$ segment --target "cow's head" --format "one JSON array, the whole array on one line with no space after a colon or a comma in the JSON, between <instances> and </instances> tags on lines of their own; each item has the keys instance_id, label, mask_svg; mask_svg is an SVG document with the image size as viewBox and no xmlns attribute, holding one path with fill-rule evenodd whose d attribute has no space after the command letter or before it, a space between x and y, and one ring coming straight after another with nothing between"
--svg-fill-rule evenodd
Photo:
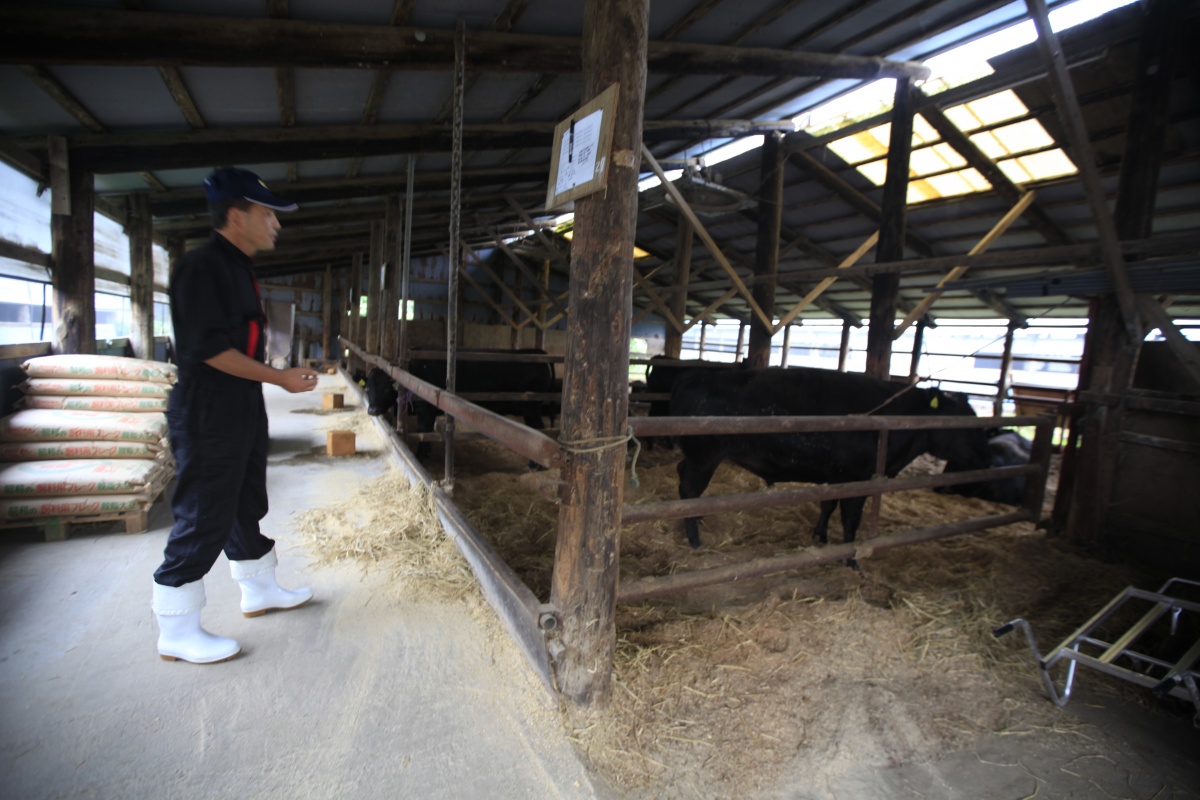
<instances>
[{"instance_id":1,"label":"cow's head","mask_svg":"<svg viewBox=\"0 0 1200 800\"><path fill-rule=\"evenodd\" d=\"M397 385L385 371L376 367L366 376L366 385L367 413L372 416L377 416L394 407L398 400L398 392Z\"/></svg>"},{"instance_id":2,"label":"cow's head","mask_svg":"<svg viewBox=\"0 0 1200 800\"><path fill-rule=\"evenodd\" d=\"M986 431L981 428L927 430L929 438L928 452L941 459L959 464L962 470L986 468L990 466L990 451ZM976 416L975 412L964 395L935 389L922 390L928 413L937 416Z\"/></svg>"}]
</instances>

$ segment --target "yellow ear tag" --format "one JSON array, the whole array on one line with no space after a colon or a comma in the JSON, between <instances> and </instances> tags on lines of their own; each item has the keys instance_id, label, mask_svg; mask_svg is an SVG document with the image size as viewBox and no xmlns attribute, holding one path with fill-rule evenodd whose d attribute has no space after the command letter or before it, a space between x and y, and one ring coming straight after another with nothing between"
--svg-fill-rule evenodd
<instances>
[{"instance_id":1,"label":"yellow ear tag","mask_svg":"<svg viewBox=\"0 0 1200 800\"><path fill-rule=\"evenodd\" d=\"M930 405L931 408L936 409L939 407L939 400L937 396L932 398Z\"/></svg>"}]
</instances>

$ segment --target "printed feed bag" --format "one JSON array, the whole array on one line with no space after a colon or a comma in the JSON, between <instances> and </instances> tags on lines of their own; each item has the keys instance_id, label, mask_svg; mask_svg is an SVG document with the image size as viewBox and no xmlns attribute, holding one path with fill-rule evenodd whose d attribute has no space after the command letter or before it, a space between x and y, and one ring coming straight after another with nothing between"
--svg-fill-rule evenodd
<instances>
[{"instance_id":1,"label":"printed feed bag","mask_svg":"<svg viewBox=\"0 0 1200 800\"><path fill-rule=\"evenodd\" d=\"M23 363L22 367L28 376L39 378L85 378L160 382L174 384L177 379L177 368L173 364L148 360L115 356L71 354L62 354L32 358Z\"/></svg>"},{"instance_id":2,"label":"printed feed bag","mask_svg":"<svg viewBox=\"0 0 1200 800\"><path fill-rule=\"evenodd\" d=\"M149 504L145 495L128 495L110 494L104 495L52 497L44 498L0 499L0 522L6 522L70 516L74 517L90 515L115 514L144 510Z\"/></svg>"},{"instance_id":3,"label":"printed feed bag","mask_svg":"<svg viewBox=\"0 0 1200 800\"><path fill-rule=\"evenodd\" d=\"M28 395L133 397L164 399L170 394L171 384L144 381L92 379L88 378L30 378L17 386Z\"/></svg>"},{"instance_id":4,"label":"printed feed bag","mask_svg":"<svg viewBox=\"0 0 1200 800\"><path fill-rule=\"evenodd\" d=\"M97 397L81 396L31 395L19 399L15 405L19 408L42 409L62 409L124 412L128 413L165 412L168 406L167 397L117 397L101 396Z\"/></svg>"},{"instance_id":5,"label":"printed feed bag","mask_svg":"<svg viewBox=\"0 0 1200 800\"><path fill-rule=\"evenodd\" d=\"M25 409L0 419L0 441L107 440L158 443L167 436L166 416L162 413L129 413L102 411L38 409Z\"/></svg>"},{"instance_id":6,"label":"printed feed bag","mask_svg":"<svg viewBox=\"0 0 1200 800\"><path fill-rule=\"evenodd\" d=\"M111 441L63 441L39 442L0 442L0 462L22 462L38 460L86 459L155 459L166 460L169 454L165 445L156 443Z\"/></svg>"},{"instance_id":7,"label":"printed feed bag","mask_svg":"<svg viewBox=\"0 0 1200 800\"><path fill-rule=\"evenodd\" d=\"M68 459L37 461L12 464L0 468L0 495L5 498L111 494L132 494L145 491L154 480L164 474L164 463L154 460L112 459Z\"/></svg>"}]
</instances>

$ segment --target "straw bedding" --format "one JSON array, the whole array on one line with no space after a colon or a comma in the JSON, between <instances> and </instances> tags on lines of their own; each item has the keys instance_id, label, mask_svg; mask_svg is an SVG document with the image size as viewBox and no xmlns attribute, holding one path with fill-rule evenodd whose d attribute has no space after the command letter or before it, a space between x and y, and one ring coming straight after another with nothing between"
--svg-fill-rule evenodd
<instances>
[{"instance_id":1,"label":"straw bedding","mask_svg":"<svg viewBox=\"0 0 1200 800\"><path fill-rule=\"evenodd\" d=\"M854 767L903 763L972 747L982 734L1046 729L1053 707L1045 701L1025 642L993 639L990 630L1015 616L1028 617L1044 643L1054 643L1127 584L1153 580L1076 554L1026 524L881 553L864 561L861 573L837 564L698 590L645 604L619 607L612 694L602 707L564 710L568 734L599 772L617 788L638 795L733 797L786 784L797 775L810 787L830 783ZM488 441L457 444L454 501L539 597L548 600L557 522L558 471L528 471L523 459ZM451 593L470 591L471 580L455 549L436 530L424 492L411 490L397 474L302 525L315 552L376 562L408 581L427 582ZM812 505L709 517L702 526L703 547L694 551L684 542L681 521L640 523L621 531L621 580L732 563L809 548L818 508ZM880 533L1008 511L1006 506L919 490L885 498L880 519ZM677 498L676 454L656 450L638 459L639 488L624 487L625 503ZM770 490L756 477L726 463L718 470L708 494ZM918 460L911 470L939 470L932 460ZM439 446L428 463L441 464ZM831 538L841 536L835 515Z\"/></svg>"},{"instance_id":2,"label":"straw bedding","mask_svg":"<svg viewBox=\"0 0 1200 800\"><path fill-rule=\"evenodd\" d=\"M1054 644L1128 583L1152 580L1078 555L1024 523L986 532L881 553L864 562L860 573L838 564L698 590L636 606L618 606L613 690L607 707L566 711L570 736L606 778L624 790L679 796L732 797L777 786L794 774L817 787L860 765L885 765L930 759L949 751L969 749L983 734L1048 726L1054 708L1044 700L1028 648L1015 637L996 641L990 631L1017 615L1028 617L1045 643ZM492 443L461 443L454 500L540 598L548 599L556 530L558 471L525 471L520 459ZM666 574L777 555L808 547L819 510L817 504L708 517L702 527L703 548L687 547L679 520L627 525L621 535L620 579ZM1009 507L953 495L918 490L884 497L879 534L1011 511ZM677 498L676 454L656 449L638 458L638 488L624 486L625 503ZM719 468L707 494L770 491L758 477L726 463ZM923 456L907 472L940 472L942 463ZM840 540L840 521L835 514L831 539ZM1058 474L1052 471L1047 511Z\"/></svg>"}]
</instances>

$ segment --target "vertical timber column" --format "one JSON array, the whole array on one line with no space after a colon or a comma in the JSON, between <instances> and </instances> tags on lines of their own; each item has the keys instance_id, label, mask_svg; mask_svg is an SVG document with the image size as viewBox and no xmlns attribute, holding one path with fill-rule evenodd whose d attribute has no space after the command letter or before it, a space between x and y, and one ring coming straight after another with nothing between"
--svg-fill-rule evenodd
<instances>
[{"instance_id":1,"label":"vertical timber column","mask_svg":"<svg viewBox=\"0 0 1200 800\"><path fill-rule=\"evenodd\" d=\"M367 286L368 308L364 349L373 354L380 354L380 338L382 318L381 309L382 278L384 227L381 221L376 220L371 223L370 245Z\"/></svg>"},{"instance_id":2,"label":"vertical timber column","mask_svg":"<svg viewBox=\"0 0 1200 800\"><path fill-rule=\"evenodd\" d=\"M690 281L690 273L692 258L692 245L694 233L691 223L683 214L678 214L676 251L673 288L670 307L675 319L684 324L686 313L687 287ZM667 323L663 353L668 357L677 359L681 356L683 333Z\"/></svg>"},{"instance_id":3,"label":"vertical timber column","mask_svg":"<svg viewBox=\"0 0 1200 800\"><path fill-rule=\"evenodd\" d=\"M1118 406L1097 405L1086 409L1080 427L1081 445L1077 453L1071 453L1073 476L1066 525L1067 537L1077 543L1101 542L1121 446L1120 439L1125 396L1131 386L1137 357L1142 344L1141 336L1131 342L1128 330L1132 325L1123 309L1119 292L1095 298L1085 343L1086 377L1081 375L1080 388L1123 398ZM1120 241L1151 236L1158 184L1169 118L1174 58L1182 58L1178 21L1171 18L1184 4L1158 0L1151 3L1139 47L1137 68L1114 212L1115 234Z\"/></svg>"},{"instance_id":4,"label":"vertical timber column","mask_svg":"<svg viewBox=\"0 0 1200 800\"><path fill-rule=\"evenodd\" d=\"M153 292L152 220L147 194L131 194L126 230L129 241L131 270L130 281L131 321L130 341L135 357L155 360Z\"/></svg>"},{"instance_id":5,"label":"vertical timber column","mask_svg":"<svg viewBox=\"0 0 1200 800\"><path fill-rule=\"evenodd\" d=\"M785 162L782 133L773 132L765 135L761 156L756 255L754 275L759 278L770 278L755 283L751 291L752 296L768 317L773 317L775 304L776 286L775 278L778 268ZM746 362L752 368L763 368L769 366L773 333L756 314L751 314L749 344Z\"/></svg>"},{"instance_id":6,"label":"vertical timber column","mask_svg":"<svg viewBox=\"0 0 1200 800\"><path fill-rule=\"evenodd\" d=\"M908 378L910 383L915 383L918 377L923 345L924 334L927 326L923 318L916 325L914 329L914 336Z\"/></svg>"},{"instance_id":7,"label":"vertical timber column","mask_svg":"<svg viewBox=\"0 0 1200 800\"><path fill-rule=\"evenodd\" d=\"M997 386L997 393L993 407L993 415L1002 416L1004 402L1011 380L1011 371L1015 338L1016 322L1010 322L1007 328L1002 355L999 378Z\"/></svg>"},{"instance_id":8,"label":"vertical timber column","mask_svg":"<svg viewBox=\"0 0 1200 800\"><path fill-rule=\"evenodd\" d=\"M843 373L847 371L851 330L851 324L848 320L844 320L842 326L839 348L838 363L838 371Z\"/></svg>"},{"instance_id":9,"label":"vertical timber column","mask_svg":"<svg viewBox=\"0 0 1200 800\"><path fill-rule=\"evenodd\" d=\"M326 265L323 276L322 289L322 333L321 346L322 358L329 362L331 358L331 351L334 314L332 312L332 302L333 298L332 285L332 265Z\"/></svg>"},{"instance_id":10,"label":"vertical timber column","mask_svg":"<svg viewBox=\"0 0 1200 800\"><path fill-rule=\"evenodd\" d=\"M95 354L95 324L94 196L92 173L75 168L63 168L61 181L54 181L52 164L52 284L54 291L54 333L53 352L57 354Z\"/></svg>"},{"instance_id":11,"label":"vertical timber column","mask_svg":"<svg viewBox=\"0 0 1200 800\"><path fill-rule=\"evenodd\" d=\"M361 299L363 292L363 280L364 276L363 263L363 256L362 252L355 252L353 258L351 273L350 296L349 339L361 348L364 344L362 336L363 322L361 315Z\"/></svg>"},{"instance_id":12,"label":"vertical timber column","mask_svg":"<svg viewBox=\"0 0 1200 800\"><path fill-rule=\"evenodd\" d=\"M914 90L912 78L897 78L889 144L886 175L882 197L882 214L876 257L877 262L898 261L902 259L906 232L906 200L913 128ZM900 282L899 272L873 277L865 374L885 380L890 377L893 334Z\"/></svg>"},{"instance_id":13,"label":"vertical timber column","mask_svg":"<svg viewBox=\"0 0 1200 800\"><path fill-rule=\"evenodd\" d=\"M453 116L449 242L447 277L446 345L447 349L445 389L453 395L456 391L457 359L460 330L459 311L459 273L461 262L461 194L462 184L464 101L465 87L465 23L460 16L456 25L452 104ZM446 492L453 492L455 418L446 413L443 437L444 449L444 469L442 485Z\"/></svg>"},{"instance_id":14,"label":"vertical timber column","mask_svg":"<svg viewBox=\"0 0 1200 800\"><path fill-rule=\"evenodd\" d=\"M537 316L540 324L535 326L534 343L535 348L544 350L546 346L546 325L550 306L543 302L539 302L537 309ZM547 257L543 262L540 278L542 288L546 291L546 296L550 297L550 261Z\"/></svg>"},{"instance_id":15,"label":"vertical timber column","mask_svg":"<svg viewBox=\"0 0 1200 800\"><path fill-rule=\"evenodd\" d=\"M570 269L570 293L563 400L562 440L578 443L576 451L569 453L562 471L563 483L551 600L561 613L560 650L556 655L556 674L559 691L580 705L606 701L609 696L615 636L615 609L628 404L628 357L631 323L633 253L637 214L637 185L645 87L649 0L587 0L583 24L583 100L593 98L614 82L619 85L607 190L577 200Z\"/></svg>"},{"instance_id":16,"label":"vertical timber column","mask_svg":"<svg viewBox=\"0 0 1200 800\"><path fill-rule=\"evenodd\" d=\"M411 243L412 214L414 186L415 156L408 155L406 170L406 185L403 236L403 242L400 257L400 305L403 309L400 320L398 355L401 366L407 370L408 366L408 310L410 298Z\"/></svg>"}]
</instances>

